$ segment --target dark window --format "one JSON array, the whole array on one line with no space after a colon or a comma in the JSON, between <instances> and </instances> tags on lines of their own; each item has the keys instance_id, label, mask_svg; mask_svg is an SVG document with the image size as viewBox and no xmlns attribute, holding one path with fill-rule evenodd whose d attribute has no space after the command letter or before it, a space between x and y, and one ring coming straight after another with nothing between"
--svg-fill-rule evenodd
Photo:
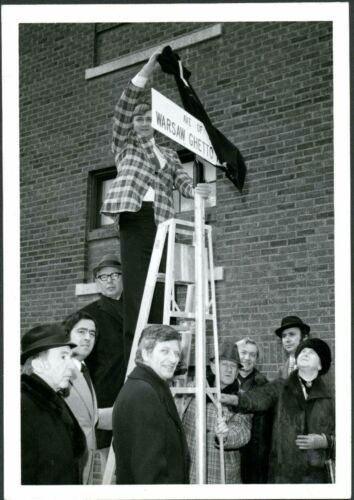
<instances>
[{"instance_id":1,"label":"dark window","mask_svg":"<svg viewBox=\"0 0 354 500\"><path fill-rule=\"evenodd\" d=\"M106 194L109 188L116 176L116 167L112 166L98 171L90 172L91 195L91 199L89 202L89 206L91 206L90 229L95 229L106 226L113 223L113 220L109 217L102 215L100 212L101 207Z\"/></svg>"}]
</instances>

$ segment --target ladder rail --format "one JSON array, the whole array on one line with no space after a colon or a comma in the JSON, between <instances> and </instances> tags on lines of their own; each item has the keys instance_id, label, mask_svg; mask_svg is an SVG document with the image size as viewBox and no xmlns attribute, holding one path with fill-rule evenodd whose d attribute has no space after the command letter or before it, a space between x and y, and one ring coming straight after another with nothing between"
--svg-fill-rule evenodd
<instances>
[{"instance_id":1,"label":"ladder rail","mask_svg":"<svg viewBox=\"0 0 354 500\"><path fill-rule=\"evenodd\" d=\"M217 394L217 408L218 418L222 417L221 393L220 370L219 354L218 335L216 316L216 300L215 281L213 259L212 234L212 230L211 226L207 226L208 252L210 275L211 304L213 320L213 331L215 364L216 368L215 378ZM223 439L219 439L220 453L220 469L221 483L225 485L225 475L224 452L224 446Z\"/></svg>"},{"instance_id":2,"label":"ladder rail","mask_svg":"<svg viewBox=\"0 0 354 500\"><path fill-rule=\"evenodd\" d=\"M196 292L196 310L195 315L196 319L195 342L195 364L196 372L195 376L196 392L195 398L196 402L196 426L195 430L196 434L196 480L197 484L205 484L206 480L206 403L205 399L206 385L205 319L205 300L204 265L203 261L205 242L204 217L204 200L196 193L195 200L195 270Z\"/></svg>"}]
</instances>

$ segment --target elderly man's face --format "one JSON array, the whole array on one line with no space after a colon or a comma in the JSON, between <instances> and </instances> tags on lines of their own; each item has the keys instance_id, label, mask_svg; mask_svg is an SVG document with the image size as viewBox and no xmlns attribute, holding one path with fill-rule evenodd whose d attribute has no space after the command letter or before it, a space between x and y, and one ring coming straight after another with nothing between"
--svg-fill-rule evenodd
<instances>
[{"instance_id":1,"label":"elderly man's face","mask_svg":"<svg viewBox=\"0 0 354 500\"><path fill-rule=\"evenodd\" d=\"M236 362L229 360L221 359L219 362L220 380L221 389L233 383L237 377L238 371L238 366ZM214 362L211 362L210 366L213 373L216 374L216 366Z\"/></svg>"},{"instance_id":2,"label":"elderly man's face","mask_svg":"<svg viewBox=\"0 0 354 500\"><path fill-rule=\"evenodd\" d=\"M138 135L145 138L150 139L154 136L153 135L154 130L151 125L152 118L151 117L151 110L148 111L142 115L138 115L133 117L133 128Z\"/></svg>"},{"instance_id":3,"label":"elderly man's face","mask_svg":"<svg viewBox=\"0 0 354 500\"><path fill-rule=\"evenodd\" d=\"M90 354L95 344L96 332L95 324L92 320L88 319L81 319L73 328L70 333L70 340L76 344L77 344L77 347L73 349L73 356L77 358L82 361Z\"/></svg>"},{"instance_id":4,"label":"elderly man's face","mask_svg":"<svg viewBox=\"0 0 354 500\"><path fill-rule=\"evenodd\" d=\"M164 380L168 380L172 378L175 370L180 358L181 350L180 343L176 340L157 342L152 351L142 350L142 355L144 363L151 368L152 368L157 375Z\"/></svg>"},{"instance_id":5,"label":"elderly man's face","mask_svg":"<svg viewBox=\"0 0 354 500\"><path fill-rule=\"evenodd\" d=\"M41 357L39 363L39 370L38 374L43 378L52 389L56 391L67 388L74 369L72 358L72 349L68 346L60 346L62 347L53 348L48 350L45 356Z\"/></svg>"},{"instance_id":6,"label":"elderly man's face","mask_svg":"<svg viewBox=\"0 0 354 500\"><path fill-rule=\"evenodd\" d=\"M111 298L115 299L119 299L122 292L123 287L122 282L122 277L118 269L114 267L108 266L102 268L97 272L96 281L97 287L100 293L105 296Z\"/></svg>"},{"instance_id":7,"label":"elderly man's face","mask_svg":"<svg viewBox=\"0 0 354 500\"><path fill-rule=\"evenodd\" d=\"M296 360L299 370L305 370L318 371L322 368L320 359L318 355L314 349L306 347L301 350Z\"/></svg>"}]
</instances>

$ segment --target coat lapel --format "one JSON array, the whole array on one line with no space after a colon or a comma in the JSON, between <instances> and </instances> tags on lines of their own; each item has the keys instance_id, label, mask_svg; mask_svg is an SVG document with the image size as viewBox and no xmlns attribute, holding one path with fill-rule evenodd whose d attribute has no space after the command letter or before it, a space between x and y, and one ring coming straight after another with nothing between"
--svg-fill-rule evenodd
<instances>
[{"instance_id":1,"label":"coat lapel","mask_svg":"<svg viewBox=\"0 0 354 500\"><path fill-rule=\"evenodd\" d=\"M87 383L81 372L78 372L76 377L72 381L72 388L76 393L78 397L86 408L91 418L94 418L95 414L95 407L97 404L95 396L91 392L90 388L89 388Z\"/></svg>"}]
</instances>

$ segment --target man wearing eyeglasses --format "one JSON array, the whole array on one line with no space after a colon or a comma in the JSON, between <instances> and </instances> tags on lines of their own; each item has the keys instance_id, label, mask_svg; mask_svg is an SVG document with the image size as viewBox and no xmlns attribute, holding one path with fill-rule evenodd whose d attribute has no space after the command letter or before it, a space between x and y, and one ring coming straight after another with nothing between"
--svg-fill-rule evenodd
<instances>
[{"instance_id":1,"label":"man wearing eyeglasses","mask_svg":"<svg viewBox=\"0 0 354 500\"><path fill-rule=\"evenodd\" d=\"M65 401L75 416L86 437L87 448L85 453L82 458L83 484L95 484L94 479L94 463L101 463L101 471L105 466L106 452L101 453L97 451L96 429L112 430L112 407L106 408L98 408L96 395L85 360L93 350L98 333L94 319L90 314L84 311L78 311L68 316L65 320L63 324L70 341L77 345L72 352L72 356L74 367L73 375L68 387L64 394Z\"/></svg>"},{"instance_id":2,"label":"man wearing eyeglasses","mask_svg":"<svg viewBox=\"0 0 354 500\"><path fill-rule=\"evenodd\" d=\"M124 382L127 362L124 352L123 323L123 307L121 265L116 255L109 254L104 256L94 269L93 274L100 295L99 299L86 306L81 310L90 314L95 321L99 334L91 354L87 356L85 361L88 367L96 393L98 408L112 407L115 400ZM106 449L107 453L112 440L112 432L96 429L97 449Z\"/></svg>"}]
</instances>

